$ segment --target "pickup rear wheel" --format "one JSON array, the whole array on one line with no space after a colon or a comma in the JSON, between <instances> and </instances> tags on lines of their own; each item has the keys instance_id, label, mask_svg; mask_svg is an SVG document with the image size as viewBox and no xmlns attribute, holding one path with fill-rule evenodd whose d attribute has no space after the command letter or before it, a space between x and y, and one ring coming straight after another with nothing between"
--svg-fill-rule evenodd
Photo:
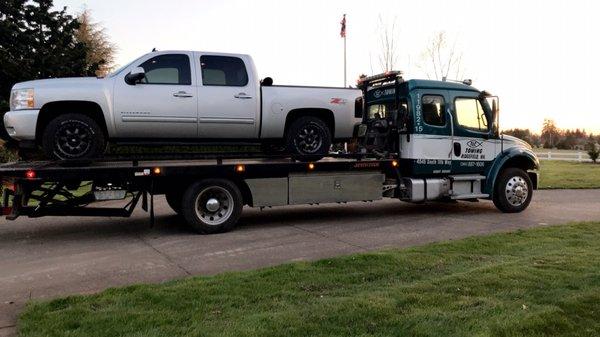
<instances>
[{"instance_id":1,"label":"pickup rear wheel","mask_svg":"<svg viewBox=\"0 0 600 337\"><path fill-rule=\"evenodd\" d=\"M332 139L331 133L324 121L316 117L308 116L299 118L293 122L287 131L286 136L286 145L289 152L295 158L300 160L313 161L319 160L328 154L331 145Z\"/></svg>"},{"instance_id":2,"label":"pickup rear wheel","mask_svg":"<svg viewBox=\"0 0 600 337\"><path fill-rule=\"evenodd\" d=\"M106 142L104 134L97 122L88 116L80 114L69 113L57 117L50 121L43 133L42 140L42 146L45 153L48 158L59 159L91 159L101 157L104 153L106 146Z\"/></svg>"},{"instance_id":3,"label":"pickup rear wheel","mask_svg":"<svg viewBox=\"0 0 600 337\"><path fill-rule=\"evenodd\" d=\"M515 213L520 212L527 208L532 199L533 185L530 178L526 172L518 168L507 168L501 172L497 180L496 185L494 190L493 201L496 207L503 212L508 213Z\"/></svg>"},{"instance_id":4,"label":"pickup rear wheel","mask_svg":"<svg viewBox=\"0 0 600 337\"><path fill-rule=\"evenodd\" d=\"M197 232L203 234L209 234L225 232L231 230L236 224L242 212L243 202L242 194L237 186L229 180L221 179L205 179L197 182L191 185L184 193L181 205L182 214L189 225Z\"/></svg>"}]
</instances>

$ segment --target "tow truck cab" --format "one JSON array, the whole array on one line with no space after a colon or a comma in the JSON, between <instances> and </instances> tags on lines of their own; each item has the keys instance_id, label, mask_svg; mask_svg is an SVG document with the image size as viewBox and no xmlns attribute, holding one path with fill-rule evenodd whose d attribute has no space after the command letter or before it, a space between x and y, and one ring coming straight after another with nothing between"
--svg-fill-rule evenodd
<instances>
[{"instance_id":1,"label":"tow truck cab","mask_svg":"<svg viewBox=\"0 0 600 337\"><path fill-rule=\"evenodd\" d=\"M363 122L357 129L357 135L364 150L389 154L397 154L399 161L399 170L405 184L407 195L399 197L415 201L421 201L449 197L453 199L471 199L486 198L496 200L496 194L505 193L505 199L519 199L528 182L530 190L537 188L537 172L539 161L527 143L516 138L501 135L499 131L499 101L497 97L473 87L470 80L459 82L424 80L404 80L399 72L390 72L383 74L364 78L358 83L363 92L362 101L356 103L363 105Z\"/></svg>"}]
</instances>

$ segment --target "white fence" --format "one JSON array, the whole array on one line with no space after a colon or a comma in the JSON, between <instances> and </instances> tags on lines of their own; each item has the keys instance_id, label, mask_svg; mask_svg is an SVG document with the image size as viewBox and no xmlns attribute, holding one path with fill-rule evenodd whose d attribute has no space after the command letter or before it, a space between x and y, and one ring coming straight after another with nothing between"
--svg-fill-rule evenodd
<instances>
[{"instance_id":1,"label":"white fence","mask_svg":"<svg viewBox=\"0 0 600 337\"><path fill-rule=\"evenodd\" d=\"M548 151L535 151L536 154L540 160L555 160L566 161L587 162L591 162L591 160L586 152L582 151L554 151L556 152Z\"/></svg>"}]
</instances>

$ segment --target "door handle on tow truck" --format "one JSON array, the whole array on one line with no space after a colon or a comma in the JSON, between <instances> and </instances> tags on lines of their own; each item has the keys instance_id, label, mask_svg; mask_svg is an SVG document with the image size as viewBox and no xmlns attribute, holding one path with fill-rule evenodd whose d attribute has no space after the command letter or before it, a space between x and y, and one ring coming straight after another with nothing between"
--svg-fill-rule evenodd
<instances>
[{"instance_id":1,"label":"door handle on tow truck","mask_svg":"<svg viewBox=\"0 0 600 337\"><path fill-rule=\"evenodd\" d=\"M233 96L236 98L239 99L251 99L252 97L253 96L249 96L245 93L241 92L242 93L239 93Z\"/></svg>"},{"instance_id":2,"label":"door handle on tow truck","mask_svg":"<svg viewBox=\"0 0 600 337\"><path fill-rule=\"evenodd\" d=\"M173 93L173 95L174 97L185 98L193 97L193 95L184 91L180 91Z\"/></svg>"}]
</instances>

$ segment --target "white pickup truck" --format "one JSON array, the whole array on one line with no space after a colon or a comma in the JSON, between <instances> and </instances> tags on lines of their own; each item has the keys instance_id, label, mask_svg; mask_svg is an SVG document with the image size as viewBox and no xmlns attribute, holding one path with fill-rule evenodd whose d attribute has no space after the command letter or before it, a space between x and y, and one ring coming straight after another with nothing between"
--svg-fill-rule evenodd
<instances>
[{"instance_id":1,"label":"white pickup truck","mask_svg":"<svg viewBox=\"0 0 600 337\"><path fill-rule=\"evenodd\" d=\"M162 51L146 54L104 78L72 78L36 80L16 84L11 91L11 110L4 115L4 124L9 135L21 143L22 147L41 146L48 157L60 159L82 159L102 157L108 142L165 143L201 141L271 143L285 145L290 154L303 159L316 160L326 155L332 142L351 138L355 126L361 122L362 105L354 103L362 95L359 89L288 86L273 86L270 77L260 81L251 57L247 55L184 51Z\"/></svg>"}]
</instances>

